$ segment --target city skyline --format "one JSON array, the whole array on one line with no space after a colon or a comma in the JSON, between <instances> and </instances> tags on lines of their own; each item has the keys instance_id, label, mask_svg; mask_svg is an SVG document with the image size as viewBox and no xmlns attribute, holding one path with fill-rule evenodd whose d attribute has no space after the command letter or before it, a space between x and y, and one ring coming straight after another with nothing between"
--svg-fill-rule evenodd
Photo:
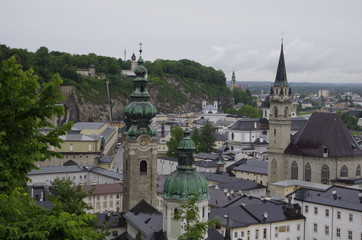
<instances>
[{"instance_id":1,"label":"city skyline","mask_svg":"<svg viewBox=\"0 0 362 240\"><path fill-rule=\"evenodd\" d=\"M126 48L128 60L133 52L137 54L140 40L144 45L144 59L152 61L156 59L190 59L224 71L227 79L231 80L231 74L234 69L237 81L274 81L282 35L284 31L284 49L289 82L310 82L333 83L344 82L359 83L362 79L362 48L360 44L362 37L358 30L362 17L360 13L362 2L356 0L347 2L322 0L317 2L309 0L305 1L228 1L224 2L212 1L193 1L172 2L163 0L130 2L93 0L89 1L47 1L43 0L29 1L11 1L0 0L4 12L0 17L1 43L13 48L24 48L34 52L43 45L51 51L59 51L74 54L83 54L94 53L123 59Z\"/></svg>"}]
</instances>

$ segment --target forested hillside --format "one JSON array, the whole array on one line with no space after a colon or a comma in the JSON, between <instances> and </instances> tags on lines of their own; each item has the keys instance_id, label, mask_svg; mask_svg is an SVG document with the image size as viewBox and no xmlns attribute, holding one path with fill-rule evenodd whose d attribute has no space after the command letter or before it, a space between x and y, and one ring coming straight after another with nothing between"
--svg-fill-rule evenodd
<instances>
[{"instance_id":1,"label":"forested hillside","mask_svg":"<svg viewBox=\"0 0 362 240\"><path fill-rule=\"evenodd\" d=\"M104 75L109 82L110 94L114 119L122 119L123 108L129 101L129 96L133 88L132 80L120 74L122 69L130 69L131 62L111 57L99 56L93 53L86 55L77 55L55 51L50 51L45 47L41 47L35 52L30 52L24 49L18 49L10 48L4 45L0 45L0 61L15 55L17 62L23 66L24 70L32 68L39 77L39 82L47 82L53 74L58 73L63 80L62 86L68 99L65 103L71 111L79 111L75 114L71 113L71 120L80 121L100 121L108 120L109 114L109 102L107 98L106 83L105 79L100 79L81 76L76 72L78 68L86 68L91 65L95 65L96 75ZM169 60L157 60L153 62L146 61L145 65L148 70L149 88L152 102L160 112L184 112L201 108L201 100L219 100L223 108L229 108L232 104L232 94L226 86L226 79L224 73L220 70L216 70L211 67L207 67L193 61L184 59L179 61Z\"/></svg>"}]
</instances>

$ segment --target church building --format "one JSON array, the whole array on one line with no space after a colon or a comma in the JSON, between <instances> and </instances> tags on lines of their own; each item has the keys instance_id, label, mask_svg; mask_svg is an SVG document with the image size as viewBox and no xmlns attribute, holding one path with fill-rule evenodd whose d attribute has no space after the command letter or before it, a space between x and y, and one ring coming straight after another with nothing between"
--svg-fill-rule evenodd
<instances>
[{"instance_id":1,"label":"church building","mask_svg":"<svg viewBox=\"0 0 362 240\"><path fill-rule=\"evenodd\" d=\"M287 78L282 43L276 78L271 91L269 101L270 105L269 122L269 152L268 181L271 183L292 179L325 184L331 184L335 183L352 185L361 180L362 151L344 124L336 113L314 112L305 125L295 134L291 137L291 106L292 102L291 89L287 81Z\"/></svg>"}]
</instances>

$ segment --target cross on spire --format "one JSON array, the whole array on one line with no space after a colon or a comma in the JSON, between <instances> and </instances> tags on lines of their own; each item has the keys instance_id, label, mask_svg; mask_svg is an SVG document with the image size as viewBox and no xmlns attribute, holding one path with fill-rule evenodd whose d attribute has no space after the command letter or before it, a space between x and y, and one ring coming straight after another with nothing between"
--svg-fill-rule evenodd
<instances>
[{"instance_id":1,"label":"cross on spire","mask_svg":"<svg viewBox=\"0 0 362 240\"><path fill-rule=\"evenodd\" d=\"M282 32L281 43L283 46L284 36L284 32Z\"/></svg>"},{"instance_id":2,"label":"cross on spire","mask_svg":"<svg viewBox=\"0 0 362 240\"><path fill-rule=\"evenodd\" d=\"M139 51L141 56L142 52L142 44L143 46L142 42L139 43L140 47L140 50Z\"/></svg>"}]
</instances>

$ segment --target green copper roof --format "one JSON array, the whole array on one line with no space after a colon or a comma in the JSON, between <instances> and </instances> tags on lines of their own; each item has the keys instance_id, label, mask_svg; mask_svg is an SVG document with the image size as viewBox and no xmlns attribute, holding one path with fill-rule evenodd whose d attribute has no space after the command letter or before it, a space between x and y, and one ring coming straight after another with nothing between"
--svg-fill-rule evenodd
<instances>
[{"instance_id":1,"label":"green copper roof","mask_svg":"<svg viewBox=\"0 0 362 240\"><path fill-rule=\"evenodd\" d=\"M152 138L157 138L156 131L151 125L151 119L155 116L157 111L153 104L148 101L150 96L147 90L147 78L145 77L147 73L147 69L143 65L144 62L141 56L138 60L138 65L135 70L136 77L133 81L134 86L134 90L131 95L132 99L131 103L125 107L124 111L126 118L126 137L129 139L135 139L141 134L149 134ZM143 52L140 48L140 54Z\"/></svg>"},{"instance_id":2,"label":"green copper roof","mask_svg":"<svg viewBox=\"0 0 362 240\"><path fill-rule=\"evenodd\" d=\"M208 184L206 178L198 172L196 170L194 163L194 152L196 149L195 145L193 141L190 137L190 133L189 129L186 129L184 138L180 142L178 147L179 151L179 158L178 163L177 170L170 174L165 181L164 187L164 191L163 195L165 199L174 200L179 200L183 201L188 200L190 196L198 195L198 200L207 199L209 198L208 188Z\"/></svg>"},{"instance_id":3,"label":"green copper roof","mask_svg":"<svg viewBox=\"0 0 362 240\"><path fill-rule=\"evenodd\" d=\"M281 50L279 60L276 77L274 84L274 87L281 87L288 86L286 71L284 56L283 51L283 43L281 46Z\"/></svg>"}]
</instances>

